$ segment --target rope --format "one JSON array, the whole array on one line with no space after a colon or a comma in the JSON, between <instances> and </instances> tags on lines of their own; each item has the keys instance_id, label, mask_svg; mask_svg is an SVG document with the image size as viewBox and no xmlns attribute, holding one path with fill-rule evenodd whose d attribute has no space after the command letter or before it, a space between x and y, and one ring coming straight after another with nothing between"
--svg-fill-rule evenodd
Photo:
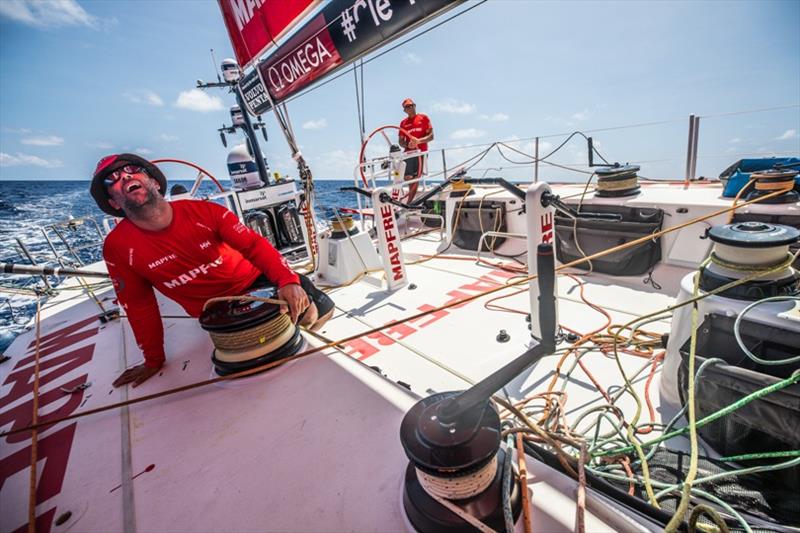
<instances>
[{"instance_id":1,"label":"rope","mask_svg":"<svg viewBox=\"0 0 800 533\"><path fill-rule=\"evenodd\" d=\"M278 362L269 363L258 367L170 389L136 398L123 402L119 402L76 413L46 423L53 424L121 407L150 400L228 380L240 378L264 371L289 361L364 337L380 331L394 327L452 307L459 306L510 287L521 285L537 278L535 275L521 278L511 283L486 290L400 319L394 320L373 328L318 347L314 347ZM556 268L557 272L612 253L638 245L671 232L679 230L689 225L721 215L736 209L774 197L783 192L775 191L766 195L692 219L683 223L617 246L568 263ZM2 437L37 428L45 424L32 424L27 427L0 433Z\"/></svg>"},{"instance_id":2,"label":"rope","mask_svg":"<svg viewBox=\"0 0 800 533\"><path fill-rule=\"evenodd\" d=\"M236 296L214 297L207 300L203 307L203 311L212 303L220 301L257 301L279 305L289 305L285 300L267 298L248 295L239 295L241 296Z\"/></svg>"},{"instance_id":3,"label":"rope","mask_svg":"<svg viewBox=\"0 0 800 533\"><path fill-rule=\"evenodd\" d=\"M455 477L448 477L438 476L424 472L418 468L416 469L417 477L425 491L429 494L453 500L467 499L484 491L494 480L497 467L497 455L495 455L487 465L475 472L465 476Z\"/></svg>"},{"instance_id":4,"label":"rope","mask_svg":"<svg viewBox=\"0 0 800 533\"><path fill-rule=\"evenodd\" d=\"M516 445L518 465L519 475L519 482L522 499L522 506L524 533L532 533L532 519L531 514L532 510L531 503L528 492L527 479L527 471L524 448L523 437L523 433L516 433Z\"/></svg>"},{"instance_id":5,"label":"rope","mask_svg":"<svg viewBox=\"0 0 800 533\"><path fill-rule=\"evenodd\" d=\"M687 407L690 442L690 461L689 468L683 482L683 491L677 509L665 528L665 533L674 533L683 522L683 518L690 501L692 485L697 475L698 463L698 443L695 404L695 369L697 338L698 306L695 300L691 310L691 326L690 345L688 361ZM700 290L700 272L710 260L710 258L702 263L699 270L694 277L693 298L697 298Z\"/></svg>"},{"instance_id":6,"label":"rope","mask_svg":"<svg viewBox=\"0 0 800 533\"><path fill-rule=\"evenodd\" d=\"M33 428L31 438L31 456L29 490L28 521L27 533L35 533L36 529L36 502L37 482L38 478L37 474L38 452L38 430ZM41 318L40 314L41 310L40 300L37 300L36 322L35 357L32 410L32 420L31 425L38 425L39 384L40 370L40 343L41 339L40 330Z\"/></svg>"},{"instance_id":7,"label":"rope","mask_svg":"<svg viewBox=\"0 0 800 533\"><path fill-rule=\"evenodd\" d=\"M637 186L638 182L638 177L634 175L634 176L623 180L609 179L605 179L602 177L598 178L596 191L611 192L631 189Z\"/></svg>"}]
</instances>

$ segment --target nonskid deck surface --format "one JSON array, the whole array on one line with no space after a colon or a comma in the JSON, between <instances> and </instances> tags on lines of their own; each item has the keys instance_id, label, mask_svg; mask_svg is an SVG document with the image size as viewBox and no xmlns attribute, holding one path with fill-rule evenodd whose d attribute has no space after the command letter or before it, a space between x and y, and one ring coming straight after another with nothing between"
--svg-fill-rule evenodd
<instances>
[{"instance_id":1,"label":"nonskid deck surface","mask_svg":"<svg viewBox=\"0 0 800 533\"><path fill-rule=\"evenodd\" d=\"M390 379L403 382L418 394L464 389L525 352L532 344L526 318L530 305L525 283L392 327L345 344L345 351L368 365L376 367ZM474 257L453 248L441 257L408 266L408 278L415 288L404 287L387 298L386 292L375 286L376 280L363 280L331 293L338 311L322 332L331 339L342 338L516 281L526 274L508 272L491 265L501 263L497 258L487 258L487 264L476 264ZM674 302L674 298L656 291L636 278L639 288L616 285L607 277L573 271L572 275L558 276L558 302L559 324L582 335L606 327L609 319L581 299L581 283L585 300L603 308L610 316L610 324L624 324L638 317L664 309ZM581 366L566 376L576 359L571 355L562 363L558 379L551 385L561 355L546 356L502 391L515 401L548 390L565 390L569 398L566 409L575 412L606 401ZM611 355L593 351L582 356L581 362L600 386L611 394L625 384L616 362ZM649 358L620 353L623 368L642 397L651 366ZM436 245L427 237L403 247L413 264L415 257L435 255ZM657 375L648 387L657 422L661 421ZM658 334L669 332L669 321L661 319L644 328ZM625 412L635 408L635 400L624 394L616 404ZM511 294L493 303L508 310L490 310L492 299ZM504 343L497 339L502 329L510 338ZM662 415L667 421L675 412L669 411ZM505 265L515 264L503 259Z\"/></svg>"}]
</instances>

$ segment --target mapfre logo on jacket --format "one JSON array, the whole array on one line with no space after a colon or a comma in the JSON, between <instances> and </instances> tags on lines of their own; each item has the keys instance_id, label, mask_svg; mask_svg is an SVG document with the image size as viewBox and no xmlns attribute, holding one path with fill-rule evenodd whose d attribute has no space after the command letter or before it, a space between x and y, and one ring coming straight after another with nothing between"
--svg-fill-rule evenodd
<instances>
[{"instance_id":1,"label":"mapfre logo on jacket","mask_svg":"<svg viewBox=\"0 0 800 533\"><path fill-rule=\"evenodd\" d=\"M200 265L197 267L192 269L185 273L180 275L176 278L168 281L163 282L166 288L171 289L184 285L191 282L201 274L208 274L211 269L221 266L223 262L223 258L221 256L209 263Z\"/></svg>"}]
</instances>

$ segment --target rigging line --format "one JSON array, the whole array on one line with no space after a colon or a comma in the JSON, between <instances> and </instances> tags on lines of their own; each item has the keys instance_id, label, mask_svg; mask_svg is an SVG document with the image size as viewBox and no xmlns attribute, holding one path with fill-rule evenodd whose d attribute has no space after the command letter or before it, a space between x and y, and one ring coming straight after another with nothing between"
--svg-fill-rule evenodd
<instances>
[{"instance_id":1,"label":"rigging line","mask_svg":"<svg viewBox=\"0 0 800 533\"><path fill-rule=\"evenodd\" d=\"M480 0L480 1L442 21L399 43L368 59L362 62L366 64L404 45L442 25L468 12L486 2L488 0ZM348 73L344 71L321 83L286 99L285 102L289 102L297 98L304 96L309 93L322 87Z\"/></svg>"},{"instance_id":2,"label":"rigging line","mask_svg":"<svg viewBox=\"0 0 800 533\"><path fill-rule=\"evenodd\" d=\"M362 57L360 63L361 92L361 100L362 118L361 127L362 135L365 131L366 114L365 105L365 93L364 70L364 62Z\"/></svg>"},{"instance_id":3,"label":"rigging line","mask_svg":"<svg viewBox=\"0 0 800 533\"><path fill-rule=\"evenodd\" d=\"M284 359L224 376L220 376L147 395L123 402L118 402L76 413L57 419L50 420L46 422L0 433L1 437L35 429L46 424L50 425L129 405L154 399L228 380L244 377L258 373L310 354L317 353L334 346L343 344L423 317L449 308L462 305L508 288L518 286L538 278L537 274L521 278L517 281L468 296L399 319L393 320L367 331L354 334L329 344L318 347L314 347ZM559 266L554 270L558 272L603 256L640 245L653 239L678 230L698 222L719 216L733 210L770 199L784 193L785 191L779 190L740 204L723 208L660 231L596 253ZM728 288L723 286L719 290Z\"/></svg>"},{"instance_id":4,"label":"rigging line","mask_svg":"<svg viewBox=\"0 0 800 533\"><path fill-rule=\"evenodd\" d=\"M365 132L363 128L364 123L360 97L359 92L359 84L357 68L357 65L354 61L353 67L354 81L355 85L356 97L357 112L358 118L359 136L362 143L364 142L364 136Z\"/></svg>"},{"instance_id":5,"label":"rigging line","mask_svg":"<svg viewBox=\"0 0 800 533\"><path fill-rule=\"evenodd\" d=\"M31 434L30 473L28 516L28 525L27 529L28 533L35 533L36 529L36 507L38 448L38 429L33 429ZM41 320L41 301L37 299L36 322L35 358L32 406L32 424L38 425L38 421L40 370Z\"/></svg>"},{"instance_id":6,"label":"rigging line","mask_svg":"<svg viewBox=\"0 0 800 533\"><path fill-rule=\"evenodd\" d=\"M800 103L788 105L772 107L741 111L721 113L716 114L702 115L697 115L698 118L714 118L747 114L771 111L780 110L792 109L796 108L800 108Z\"/></svg>"}]
</instances>

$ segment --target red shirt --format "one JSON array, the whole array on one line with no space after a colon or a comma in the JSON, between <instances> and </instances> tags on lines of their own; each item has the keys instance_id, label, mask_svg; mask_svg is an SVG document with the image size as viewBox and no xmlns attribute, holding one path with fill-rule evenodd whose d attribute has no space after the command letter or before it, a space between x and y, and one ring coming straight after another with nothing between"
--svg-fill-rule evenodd
<instances>
[{"instance_id":1,"label":"red shirt","mask_svg":"<svg viewBox=\"0 0 800 533\"><path fill-rule=\"evenodd\" d=\"M400 124L400 128L406 131L412 136L418 139L427 135L431 132L432 128L431 122L427 115L418 113L413 118L406 117ZM415 148L426 152L428 148L428 143L421 143ZM409 137L401 131L399 135L401 139L406 139ZM413 149L407 147L404 151L409 151Z\"/></svg>"},{"instance_id":2,"label":"red shirt","mask_svg":"<svg viewBox=\"0 0 800 533\"><path fill-rule=\"evenodd\" d=\"M299 283L299 278L288 266L281 254L266 240L240 222L236 215L224 207L211 202L194 200L172 201L173 218L169 227L160 231L143 230L124 218L105 239L103 253L119 302L125 310L138 344L144 355L146 366L158 368L164 362L163 327L153 288L180 304L190 316L199 316L206 301L213 297L239 295L262 273L279 287Z\"/></svg>"}]
</instances>

